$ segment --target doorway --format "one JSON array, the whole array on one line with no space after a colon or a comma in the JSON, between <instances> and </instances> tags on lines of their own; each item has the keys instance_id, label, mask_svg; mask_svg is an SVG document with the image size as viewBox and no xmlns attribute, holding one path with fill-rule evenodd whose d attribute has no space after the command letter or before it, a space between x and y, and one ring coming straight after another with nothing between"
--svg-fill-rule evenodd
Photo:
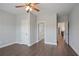
<instances>
[{"instance_id":1,"label":"doorway","mask_svg":"<svg viewBox=\"0 0 79 59\"><path fill-rule=\"evenodd\" d=\"M65 23L63 22L59 22L58 25L58 35L60 35L64 40L65 35L64 37L65 29Z\"/></svg>"},{"instance_id":2,"label":"doorway","mask_svg":"<svg viewBox=\"0 0 79 59\"><path fill-rule=\"evenodd\" d=\"M65 34L64 36L65 32L65 22L58 22L58 31L57 36L58 36L57 40L57 44L58 44L61 42L62 44L65 38Z\"/></svg>"},{"instance_id":3,"label":"doorway","mask_svg":"<svg viewBox=\"0 0 79 59\"><path fill-rule=\"evenodd\" d=\"M57 40L57 44L60 39L59 38L63 39L63 41L65 41L68 45L69 43L69 24L66 20L66 22L58 22L58 31L57 36L58 36Z\"/></svg>"},{"instance_id":4,"label":"doorway","mask_svg":"<svg viewBox=\"0 0 79 59\"><path fill-rule=\"evenodd\" d=\"M44 40L45 38L45 34L44 33L45 29L43 28L45 28L44 23L39 23L38 26L38 41Z\"/></svg>"}]
</instances>

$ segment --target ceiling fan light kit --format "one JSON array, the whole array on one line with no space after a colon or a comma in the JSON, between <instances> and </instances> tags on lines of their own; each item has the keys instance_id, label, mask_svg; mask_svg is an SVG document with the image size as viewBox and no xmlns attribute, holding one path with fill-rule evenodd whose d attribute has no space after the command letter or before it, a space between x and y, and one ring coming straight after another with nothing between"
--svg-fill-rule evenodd
<instances>
[{"instance_id":1,"label":"ceiling fan light kit","mask_svg":"<svg viewBox=\"0 0 79 59\"><path fill-rule=\"evenodd\" d=\"M32 8L28 6L24 9L28 12L27 13L30 11L32 11Z\"/></svg>"}]
</instances>

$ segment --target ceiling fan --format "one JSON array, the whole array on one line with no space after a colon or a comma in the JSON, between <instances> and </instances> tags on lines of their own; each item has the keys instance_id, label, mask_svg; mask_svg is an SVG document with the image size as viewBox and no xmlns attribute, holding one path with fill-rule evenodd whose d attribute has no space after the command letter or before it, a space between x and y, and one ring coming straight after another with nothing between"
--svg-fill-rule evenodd
<instances>
[{"instance_id":1,"label":"ceiling fan","mask_svg":"<svg viewBox=\"0 0 79 59\"><path fill-rule=\"evenodd\" d=\"M38 7L37 8L37 4L40 4L38 3L24 3L23 5L19 5L15 7L18 8L22 8L22 7L26 9L27 13L31 11L35 11L39 12L40 11Z\"/></svg>"}]
</instances>

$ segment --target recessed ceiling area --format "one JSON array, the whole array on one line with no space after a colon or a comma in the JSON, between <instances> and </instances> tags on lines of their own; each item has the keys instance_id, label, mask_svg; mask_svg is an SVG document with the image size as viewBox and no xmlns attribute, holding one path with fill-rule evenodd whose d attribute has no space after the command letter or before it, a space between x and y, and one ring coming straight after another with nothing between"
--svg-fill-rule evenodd
<instances>
[{"instance_id":1,"label":"recessed ceiling area","mask_svg":"<svg viewBox=\"0 0 79 59\"><path fill-rule=\"evenodd\" d=\"M63 13L69 13L76 4L74 3L42 3L38 4L38 6L40 10L40 12L34 12L38 14L39 13L51 13L55 12L60 14ZM0 3L0 9L5 11L16 15L20 14L27 13L25 9L21 8L15 8L16 5L24 4L22 3Z\"/></svg>"}]
</instances>

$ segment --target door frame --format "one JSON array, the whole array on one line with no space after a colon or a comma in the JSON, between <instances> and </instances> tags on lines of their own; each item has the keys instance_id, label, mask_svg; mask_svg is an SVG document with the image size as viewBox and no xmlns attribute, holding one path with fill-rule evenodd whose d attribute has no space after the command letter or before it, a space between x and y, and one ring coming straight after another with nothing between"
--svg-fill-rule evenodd
<instances>
[{"instance_id":1,"label":"door frame","mask_svg":"<svg viewBox=\"0 0 79 59\"><path fill-rule=\"evenodd\" d=\"M37 24L37 30L38 40L39 42L39 24L43 24L44 26L44 41L45 39L45 23L43 22L41 22Z\"/></svg>"},{"instance_id":2,"label":"door frame","mask_svg":"<svg viewBox=\"0 0 79 59\"><path fill-rule=\"evenodd\" d=\"M69 44L69 20L68 22L68 46Z\"/></svg>"}]
</instances>

